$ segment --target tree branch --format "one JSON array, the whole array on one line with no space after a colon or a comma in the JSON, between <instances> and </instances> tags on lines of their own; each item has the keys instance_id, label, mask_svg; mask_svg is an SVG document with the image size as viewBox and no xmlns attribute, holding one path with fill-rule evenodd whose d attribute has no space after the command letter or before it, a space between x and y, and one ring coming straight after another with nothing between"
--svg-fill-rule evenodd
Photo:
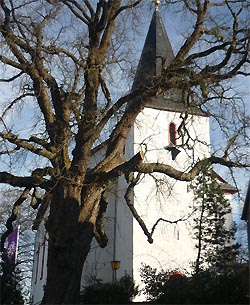
<instances>
[{"instance_id":1,"label":"tree branch","mask_svg":"<svg viewBox=\"0 0 250 305\"><path fill-rule=\"evenodd\" d=\"M0 132L0 138L1 136L4 140L8 140L11 143L16 145L38 155L42 156L50 160L52 160L55 156L56 155L47 150L38 148L28 142L28 140L23 139L19 139L17 135L10 133L11 132L7 133Z\"/></svg>"},{"instance_id":2,"label":"tree branch","mask_svg":"<svg viewBox=\"0 0 250 305\"><path fill-rule=\"evenodd\" d=\"M110 164L110 168L108 172L108 168L105 164L105 171L103 171L103 167L99 166L90 171L86 177L87 181L90 179L90 182L103 181L103 182L107 181L112 180L126 173L133 171L133 169L137 167L139 162L140 164L144 158L144 154L141 150L140 152L133 156L130 160L119 165L114 168L114 166L112 162L112 160L109 160ZM92 174L95 173L95 175Z\"/></svg>"},{"instance_id":3,"label":"tree branch","mask_svg":"<svg viewBox=\"0 0 250 305\"><path fill-rule=\"evenodd\" d=\"M140 174L137 174L136 178L132 179L132 181L128 186L125 194L124 197L129 208L133 216L137 221L146 236L147 236L148 240L149 243L153 243L152 235L150 233L146 226L146 225L143 220L139 215L131 199L133 195L133 190L135 186L138 182L140 178Z\"/></svg>"},{"instance_id":4,"label":"tree branch","mask_svg":"<svg viewBox=\"0 0 250 305\"><path fill-rule=\"evenodd\" d=\"M199 39L201 37L202 33L202 27L205 20L205 18L209 4L209 0L205 0L203 4L201 4L201 1L196 1L197 5L197 16L196 23L194 29L192 33L185 42L183 46L180 49L175 58L174 63L177 62L183 62L185 56Z\"/></svg>"},{"instance_id":5,"label":"tree branch","mask_svg":"<svg viewBox=\"0 0 250 305\"><path fill-rule=\"evenodd\" d=\"M63 0L62 2L69 8L74 15L84 23L88 25L91 19L90 18L83 7L76 1L72 0ZM82 16L76 11L78 10L82 15ZM90 5L87 7L91 7Z\"/></svg>"},{"instance_id":6,"label":"tree branch","mask_svg":"<svg viewBox=\"0 0 250 305\"><path fill-rule=\"evenodd\" d=\"M11 82L15 80L21 76L22 76L24 72L22 71L12 77L8 79L0 79L0 82Z\"/></svg>"},{"instance_id":7,"label":"tree branch","mask_svg":"<svg viewBox=\"0 0 250 305\"><path fill-rule=\"evenodd\" d=\"M101 196L100 204L99 205L99 209L95 225L95 230L94 232L96 241L97 241L101 248L102 248L106 247L108 242L108 238L105 232L104 223L105 218L106 214L106 211L108 203L108 197L106 193L107 192L103 192Z\"/></svg>"},{"instance_id":8,"label":"tree branch","mask_svg":"<svg viewBox=\"0 0 250 305\"><path fill-rule=\"evenodd\" d=\"M24 98L27 97L32 97L36 96L32 93L27 93L23 94L19 96L9 103L11 104L7 105L9 106L7 107L3 110L2 117L4 117L9 110L18 102Z\"/></svg>"},{"instance_id":9,"label":"tree branch","mask_svg":"<svg viewBox=\"0 0 250 305\"><path fill-rule=\"evenodd\" d=\"M52 195L50 193L46 193L43 198L42 200L36 216L35 220L33 221L32 230L37 230L39 227L42 220L44 220L44 216L47 210L52 198Z\"/></svg>"},{"instance_id":10,"label":"tree branch","mask_svg":"<svg viewBox=\"0 0 250 305\"><path fill-rule=\"evenodd\" d=\"M194 211L188 215L184 218L183 217L175 220L168 220L163 218L159 218L152 227L150 235L152 236L157 226L161 221L164 222L172 224L177 224L179 222L183 222L187 220L193 215Z\"/></svg>"},{"instance_id":11,"label":"tree branch","mask_svg":"<svg viewBox=\"0 0 250 305\"><path fill-rule=\"evenodd\" d=\"M126 5L120 7L115 13L112 18L113 19L115 19L119 14L125 10L132 8L133 8L139 5L143 0L139 0L137 1L136 1L133 3Z\"/></svg>"},{"instance_id":12,"label":"tree branch","mask_svg":"<svg viewBox=\"0 0 250 305\"><path fill-rule=\"evenodd\" d=\"M235 167L238 168L246 168L250 167L250 164L243 164L224 159L224 158L213 156L209 157L199 161L192 167L191 171L185 172L178 170L171 166L166 164L154 163L141 163L143 162L138 163L134 169L134 171L141 172L139 173L149 174L153 172L163 173L172 178L181 181L190 181L194 179L199 173L201 170L204 163L218 164L223 165L229 168Z\"/></svg>"},{"instance_id":13,"label":"tree branch","mask_svg":"<svg viewBox=\"0 0 250 305\"><path fill-rule=\"evenodd\" d=\"M37 186L38 186L44 189L49 189L49 188L51 185L51 183L43 177L36 175L28 177L25 177L15 176L9 173L5 172L0 172L0 183L3 183L8 184L15 187L24 187L31 188Z\"/></svg>"}]
</instances>

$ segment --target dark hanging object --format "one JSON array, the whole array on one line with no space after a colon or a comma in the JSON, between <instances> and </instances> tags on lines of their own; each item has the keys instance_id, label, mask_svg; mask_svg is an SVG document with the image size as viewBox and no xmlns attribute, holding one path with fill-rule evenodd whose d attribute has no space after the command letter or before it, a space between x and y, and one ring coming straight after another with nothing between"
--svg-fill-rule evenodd
<instances>
[{"instance_id":1,"label":"dark hanging object","mask_svg":"<svg viewBox=\"0 0 250 305\"><path fill-rule=\"evenodd\" d=\"M175 147L175 146L171 141L169 145L164 147L165 149L171 152L172 160L175 160L177 156L181 151Z\"/></svg>"}]
</instances>

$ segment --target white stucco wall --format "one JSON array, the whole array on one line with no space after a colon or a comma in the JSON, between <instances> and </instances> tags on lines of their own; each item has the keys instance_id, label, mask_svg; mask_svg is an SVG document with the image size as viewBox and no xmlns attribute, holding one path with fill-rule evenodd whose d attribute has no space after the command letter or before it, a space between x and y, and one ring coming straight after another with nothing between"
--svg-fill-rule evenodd
<instances>
[{"instance_id":1,"label":"white stucco wall","mask_svg":"<svg viewBox=\"0 0 250 305\"><path fill-rule=\"evenodd\" d=\"M134 203L136 208L150 231L155 223L160 217L171 222L181 219L187 219L184 221L180 221L174 224L161 221L157 226L153 235L154 243L150 245L138 224L134 219L133 244L133 264L134 278L137 284L141 284L140 279L140 270L142 262L158 269L190 271L190 264L196 257L195 243L191 234L191 215L192 193L188 187L189 183L174 180L161 174L154 174L153 176L147 175L141 178L141 182L134 188ZM172 160L171 153L164 148L169 144L169 125L172 121L177 127L181 124L180 114L172 112L162 111L146 108L138 117L134 129L134 154L141 149L141 144L145 144L147 150L144 162L155 162L168 164L179 170L188 171L193 163L205 156L209 156L209 147L210 143L209 130L209 122L207 117L193 116L188 117L187 122L187 128L190 136L196 142L189 141L191 150L179 148L181 151L175 160ZM143 296L137 298L137 301L145 299ZM177 139L177 145L180 144L181 139Z\"/></svg>"},{"instance_id":2,"label":"white stucco wall","mask_svg":"<svg viewBox=\"0 0 250 305\"><path fill-rule=\"evenodd\" d=\"M48 239L47 241L48 236L47 236L44 224L44 221L42 221L37 231L35 239L34 256L33 271L32 275L31 290L31 294L32 304L39 304L42 300L44 292L44 286L46 282L47 274L47 266L48 244ZM46 216L48 213L47 211Z\"/></svg>"}]
</instances>

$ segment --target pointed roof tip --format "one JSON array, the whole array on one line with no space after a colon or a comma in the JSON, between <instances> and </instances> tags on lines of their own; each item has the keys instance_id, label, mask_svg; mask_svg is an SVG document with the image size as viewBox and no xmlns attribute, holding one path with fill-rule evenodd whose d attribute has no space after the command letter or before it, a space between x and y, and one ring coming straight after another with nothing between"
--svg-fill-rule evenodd
<instances>
[{"instance_id":1,"label":"pointed roof tip","mask_svg":"<svg viewBox=\"0 0 250 305\"><path fill-rule=\"evenodd\" d=\"M174 58L174 54L167 34L160 14L159 10L155 9L151 21L147 35L145 41L141 55L133 85L133 90L143 85L149 85L156 76L160 76L163 65L168 66Z\"/></svg>"},{"instance_id":2,"label":"pointed roof tip","mask_svg":"<svg viewBox=\"0 0 250 305\"><path fill-rule=\"evenodd\" d=\"M153 84L155 79L161 75L162 68L166 68L175 59L174 53L165 28L159 10L155 9L151 21L144 44L143 48L132 87L132 91L140 88L149 86ZM187 110L182 101L182 92L178 89L173 88L164 94L152 98L146 105L146 107L162 110L177 112L182 112ZM188 111L193 114L208 116L196 106L192 106Z\"/></svg>"},{"instance_id":3,"label":"pointed roof tip","mask_svg":"<svg viewBox=\"0 0 250 305\"><path fill-rule=\"evenodd\" d=\"M159 10L155 10L154 15L155 15L156 29L156 57L160 57L166 61L164 66L168 66L174 59L174 53L169 39L163 22L160 14Z\"/></svg>"},{"instance_id":4,"label":"pointed roof tip","mask_svg":"<svg viewBox=\"0 0 250 305\"><path fill-rule=\"evenodd\" d=\"M156 11L160 10L159 9L160 0L154 0L155 8Z\"/></svg>"}]
</instances>

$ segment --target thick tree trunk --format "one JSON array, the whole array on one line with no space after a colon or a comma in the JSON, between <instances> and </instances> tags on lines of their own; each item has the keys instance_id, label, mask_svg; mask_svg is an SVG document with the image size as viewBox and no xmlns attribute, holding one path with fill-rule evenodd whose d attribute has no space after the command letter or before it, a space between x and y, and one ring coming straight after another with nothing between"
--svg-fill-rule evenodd
<instances>
[{"instance_id":1,"label":"thick tree trunk","mask_svg":"<svg viewBox=\"0 0 250 305\"><path fill-rule=\"evenodd\" d=\"M49 233L49 243L47 269L47 279L42 304L79 304L80 292L80 284L82 271L84 262L90 249L90 245L94 235L93 232L93 224L86 221L80 224L78 219L79 215L81 191L75 187L66 187L58 188L58 191L53 191L53 195L54 199L51 204L50 211L50 215L46 226Z\"/></svg>"},{"instance_id":2,"label":"thick tree trunk","mask_svg":"<svg viewBox=\"0 0 250 305\"><path fill-rule=\"evenodd\" d=\"M62 247L49 244L48 267L47 280L45 288L43 301L42 304L79 304L80 290L80 284L83 265L90 248L90 244L93 237L93 225L86 223L81 233L84 237L84 239L77 235L71 246L65 247L67 246Z\"/></svg>"}]
</instances>

